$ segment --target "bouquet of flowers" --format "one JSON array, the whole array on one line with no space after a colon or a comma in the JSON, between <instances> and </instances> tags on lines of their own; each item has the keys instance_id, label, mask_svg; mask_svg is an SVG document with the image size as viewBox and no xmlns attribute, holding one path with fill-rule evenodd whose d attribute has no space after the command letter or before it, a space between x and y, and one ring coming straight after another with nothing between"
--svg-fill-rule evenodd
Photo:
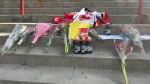
<instances>
[{"instance_id":1,"label":"bouquet of flowers","mask_svg":"<svg viewBox=\"0 0 150 84\"><path fill-rule=\"evenodd\" d=\"M56 34L59 30L58 27L60 25L56 24L57 25L53 24L49 24L51 25L49 37L49 41L45 50L47 51L45 52L49 52L50 48L50 46Z\"/></svg>"},{"instance_id":2,"label":"bouquet of flowers","mask_svg":"<svg viewBox=\"0 0 150 84\"><path fill-rule=\"evenodd\" d=\"M35 30L36 28L35 32L35 36L33 40L32 42L31 40L31 43L27 50L28 53L31 49L32 47L33 49L33 47L40 37L44 35L49 34L50 28L49 24L45 23L39 23L37 24Z\"/></svg>"},{"instance_id":3,"label":"bouquet of flowers","mask_svg":"<svg viewBox=\"0 0 150 84\"><path fill-rule=\"evenodd\" d=\"M14 48L12 53L15 53L18 48L30 35L34 33L35 29L34 27L27 27L25 31L26 32L22 32L24 33L20 36L21 38L17 44L15 48Z\"/></svg>"},{"instance_id":4,"label":"bouquet of flowers","mask_svg":"<svg viewBox=\"0 0 150 84\"><path fill-rule=\"evenodd\" d=\"M123 33L124 34L131 40L133 44L139 47L142 53L146 53L145 52L143 45L143 44L140 38L140 34L137 28L133 26L126 24L125 26L121 27L120 28Z\"/></svg>"},{"instance_id":5,"label":"bouquet of flowers","mask_svg":"<svg viewBox=\"0 0 150 84\"><path fill-rule=\"evenodd\" d=\"M99 35L94 29L90 29L89 32L89 36L90 36L98 40L103 43L104 43L104 42L101 37L97 36Z\"/></svg>"},{"instance_id":6,"label":"bouquet of flowers","mask_svg":"<svg viewBox=\"0 0 150 84\"><path fill-rule=\"evenodd\" d=\"M27 27L28 26L24 25L16 24L15 28L13 30L6 41L1 51L1 54L4 55L7 51L8 50L12 47L15 41L19 39L19 38L25 31Z\"/></svg>"},{"instance_id":7,"label":"bouquet of flowers","mask_svg":"<svg viewBox=\"0 0 150 84\"><path fill-rule=\"evenodd\" d=\"M125 61L127 57L132 51L133 47L130 47L128 44L129 39L127 38L123 39L123 40L119 42L120 41L116 42L115 40L115 44L114 44L120 59L122 64L122 69L123 75L125 82L125 84L128 84L128 80L125 66L126 65Z\"/></svg>"},{"instance_id":8,"label":"bouquet of flowers","mask_svg":"<svg viewBox=\"0 0 150 84\"><path fill-rule=\"evenodd\" d=\"M70 49L73 44L73 40L68 38L69 26L68 24L64 24L62 25L63 29L62 27L62 33L64 38L65 50L65 54L68 54L69 49Z\"/></svg>"}]
</instances>

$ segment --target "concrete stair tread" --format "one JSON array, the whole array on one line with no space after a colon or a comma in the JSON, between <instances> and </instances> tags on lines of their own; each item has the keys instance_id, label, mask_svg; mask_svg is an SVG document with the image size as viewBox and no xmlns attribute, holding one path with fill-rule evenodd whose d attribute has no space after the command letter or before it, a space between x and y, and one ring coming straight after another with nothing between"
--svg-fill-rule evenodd
<instances>
[{"instance_id":1,"label":"concrete stair tread","mask_svg":"<svg viewBox=\"0 0 150 84\"><path fill-rule=\"evenodd\" d=\"M132 2L120 1L121 2L117 1L118 2L110 1L102 1L104 2L100 1L90 1L86 2L88 1L82 2L77 2L77 1L73 3L71 2L39 2L41 3L37 2L38 3L34 2L25 2L24 5L25 3L25 8L42 8L40 7L47 8L65 8L80 7L86 7L88 8L93 7L93 5L90 4L94 4L94 6L95 7L138 7L139 3L139 1L130 1ZM1 3L0 6L4 8L17 8L21 7L19 5L20 2L14 2L12 5L12 2L3 2L5 3ZM148 4L150 3L150 1L144 1L143 3L143 7L150 7Z\"/></svg>"},{"instance_id":2,"label":"concrete stair tread","mask_svg":"<svg viewBox=\"0 0 150 84\"><path fill-rule=\"evenodd\" d=\"M92 11L105 12L106 12L110 15L136 15L139 13L137 12L138 10L137 6L136 9L134 6L133 8L129 7L118 7L120 8L112 7L92 7L88 8ZM67 13L70 12L78 11L82 8L80 7L75 7L71 8L65 7L67 8L63 8L59 7L61 8L25 8L25 14L64 14L63 10L64 11ZM1 14L6 15L12 15L19 14L19 12L20 8L4 8L0 9L1 13ZM143 7L143 15L149 15L150 13L149 11L150 7ZM13 11L11 10L13 9ZM131 12L128 12L129 11Z\"/></svg>"},{"instance_id":3,"label":"concrete stair tread","mask_svg":"<svg viewBox=\"0 0 150 84\"><path fill-rule=\"evenodd\" d=\"M53 14L26 14L24 16L34 15L33 16L39 15L39 16L41 15L44 16L42 15L46 16L44 15L51 16L57 16ZM110 17L113 16L119 16L117 17L122 16L141 16L139 15L134 14L132 15L125 15L119 14L121 15L109 15ZM14 15L0 15L1 16L18 16L18 17L22 15L16 14ZM56 15L63 16L64 16L64 14L58 14ZM117 23L115 24L119 24L121 23ZM146 16L150 16L150 15L148 15ZM10 23L9 21L8 23Z\"/></svg>"},{"instance_id":4,"label":"concrete stair tread","mask_svg":"<svg viewBox=\"0 0 150 84\"><path fill-rule=\"evenodd\" d=\"M25 2L68 2L68 0L39 0L41 1L35 0L25 0ZM127 0L129 1L121 0L92 0L95 1L111 1L118 2L123 1L128 2L135 1L139 1L137 0ZM16 0L15 1L7 0L6 0L1 0L4 2L20 2ZM69 0L69 2L80 2L78 1L82 2L84 1L78 0ZM88 0L83 0L86 1L90 1ZM150 1L148 0L143 0L146 1Z\"/></svg>"},{"instance_id":5,"label":"concrete stair tread","mask_svg":"<svg viewBox=\"0 0 150 84\"><path fill-rule=\"evenodd\" d=\"M5 22L28 22L26 23L33 22L31 23L35 22L33 23L38 22L51 22L52 18L55 16L60 16L62 19L64 15L62 14L55 14L57 15L49 14L32 14L34 15L30 14L26 14L23 16L22 16L18 14L19 15L0 15L0 16L3 21L2 20L3 24ZM149 24L150 22L149 20L150 16L148 15L141 15L143 16L137 15L111 15L109 16L110 18L110 22L112 22L114 24ZM144 18L146 18L146 20L141 20Z\"/></svg>"},{"instance_id":6,"label":"concrete stair tread","mask_svg":"<svg viewBox=\"0 0 150 84\"><path fill-rule=\"evenodd\" d=\"M1 23L0 24L1 25L12 25L19 24L32 25L36 25L37 23L32 22L28 23L20 22L3 22ZM140 26L150 26L150 24L131 24L129 25ZM126 25L124 24L113 24L112 22L112 26L113 26ZM101 25L106 25L104 24L103 24ZM49 22L49 24L50 24L50 23Z\"/></svg>"},{"instance_id":7,"label":"concrete stair tread","mask_svg":"<svg viewBox=\"0 0 150 84\"><path fill-rule=\"evenodd\" d=\"M10 33L14 28L16 24L23 24L28 26L29 27L35 27L37 23L21 23L23 22L16 23L18 22L11 23L13 22L9 23L8 22L6 23L2 22L4 23L0 23L0 27L1 25L0 30L1 31L0 34L1 36L6 34L3 33L7 33L7 36L9 32ZM132 25L138 28L139 31L141 35L147 35L145 34L150 35L150 32L146 30L149 30L150 26L150 24L129 24ZM111 33L112 35L116 35L120 34L119 26L122 25L123 26L126 24L113 24L112 22ZM103 34L105 30L105 26L107 25L104 24L100 27L93 28L100 34Z\"/></svg>"},{"instance_id":8,"label":"concrete stair tread","mask_svg":"<svg viewBox=\"0 0 150 84\"><path fill-rule=\"evenodd\" d=\"M9 36L10 33L8 33L2 32L1 34L0 32L0 36Z\"/></svg>"},{"instance_id":9,"label":"concrete stair tread","mask_svg":"<svg viewBox=\"0 0 150 84\"><path fill-rule=\"evenodd\" d=\"M32 22L36 23L37 22L51 22L52 18L55 16L60 16L62 19L64 15L62 14L54 14L56 15L52 14L32 14L34 15L30 14L26 14L23 16L22 16L18 14L19 15L0 15L1 19L1 22L28 22L26 23ZM141 15L143 16L139 15L110 15L109 17L111 18L109 19L111 23L112 22L114 24L149 24L150 22L149 17L150 19L150 16L148 15ZM63 14L63 11L62 12Z\"/></svg>"},{"instance_id":10,"label":"concrete stair tread","mask_svg":"<svg viewBox=\"0 0 150 84\"><path fill-rule=\"evenodd\" d=\"M99 8L99 9L102 8L100 9L106 8L104 9L108 8L117 9L115 10L120 9L126 9L124 8L129 9L139 9L136 7L91 7L88 9ZM48 9L73 9L80 8L81 10L81 7L77 7L69 8L49 8L45 7L43 8L24 8L27 9L43 9L41 10ZM13 10L17 9L21 9L19 8L0 8L1 10L4 9L2 10L11 9L15 9ZM144 8L148 8L149 10L150 7L142 7ZM94 10L97 11L99 10ZM74 10L73 12L75 12ZM70 12L71 12L71 11L70 10Z\"/></svg>"},{"instance_id":11,"label":"concrete stair tread","mask_svg":"<svg viewBox=\"0 0 150 84\"><path fill-rule=\"evenodd\" d=\"M13 48L13 47L9 50L7 51L6 56L9 54L9 55L16 55L33 56L31 55L37 56L48 57L46 56L59 57L63 57L67 58L65 57L71 58L69 57L73 58L72 57L76 58L74 57L81 58L91 58L104 59L102 58L107 59L118 59L118 55L115 49L114 47L114 50L104 49L99 48L98 50L98 48L94 49L93 47L93 53L91 54L74 54L73 49L72 47L67 55L65 55L64 51L64 47L56 46L54 47L53 45L50 49L50 52L49 53L45 53L45 47L36 47L36 46L33 48L31 50L28 54L27 51L26 52L28 46L20 46L16 52L15 54L12 54ZM149 57L150 52L146 51L146 52L147 53L143 54L139 51L133 51L127 58L127 60L150 60L150 55ZM2 46L0 46L0 49L2 49ZM4 56L5 58L5 55Z\"/></svg>"},{"instance_id":12,"label":"concrete stair tread","mask_svg":"<svg viewBox=\"0 0 150 84\"><path fill-rule=\"evenodd\" d=\"M121 84L119 83L123 84L124 82L122 74L123 73L119 70L111 70L99 69L101 70L95 69L80 68L72 67L46 67L40 66L33 67L20 65L14 64L0 64L0 83L3 84L93 84L91 83L98 84ZM149 78L150 76L150 72L145 72L131 71L127 71L128 77L129 82L132 84L147 84L150 82Z\"/></svg>"}]
</instances>

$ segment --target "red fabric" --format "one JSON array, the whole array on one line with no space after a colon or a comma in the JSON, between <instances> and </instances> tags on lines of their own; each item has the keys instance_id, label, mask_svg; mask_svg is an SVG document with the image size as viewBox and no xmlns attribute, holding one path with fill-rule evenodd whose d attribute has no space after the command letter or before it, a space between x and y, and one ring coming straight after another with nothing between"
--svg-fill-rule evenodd
<instances>
[{"instance_id":1,"label":"red fabric","mask_svg":"<svg viewBox=\"0 0 150 84\"><path fill-rule=\"evenodd\" d=\"M81 33L87 33L88 31L87 30L89 29L85 28L80 28L79 31Z\"/></svg>"},{"instance_id":2,"label":"red fabric","mask_svg":"<svg viewBox=\"0 0 150 84\"><path fill-rule=\"evenodd\" d=\"M100 19L104 22L104 24L110 23L109 22L109 17L107 13L104 13L104 17Z\"/></svg>"},{"instance_id":3,"label":"red fabric","mask_svg":"<svg viewBox=\"0 0 150 84\"><path fill-rule=\"evenodd\" d=\"M81 38L79 39L81 39L85 38L87 41L88 37L88 29L86 28L80 28L79 30Z\"/></svg>"},{"instance_id":4,"label":"red fabric","mask_svg":"<svg viewBox=\"0 0 150 84\"><path fill-rule=\"evenodd\" d=\"M92 19L88 16L84 15L80 15L79 18L82 20L87 20Z\"/></svg>"},{"instance_id":5,"label":"red fabric","mask_svg":"<svg viewBox=\"0 0 150 84\"><path fill-rule=\"evenodd\" d=\"M97 20L96 22L96 26L102 26L103 23L105 24L109 23L109 16L105 11L104 16L105 17L99 19L102 20L104 22L102 23Z\"/></svg>"},{"instance_id":6,"label":"red fabric","mask_svg":"<svg viewBox=\"0 0 150 84\"><path fill-rule=\"evenodd\" d=\"M62 19L58 16L54 16L52 20L52 23L57 24L61 24L62 23Z\"/></svg>"},{"instance_id":7,"label":"red fabric","mask_svg":"<svg viewBox=\"0 0 150 84\"><path fill-rule=\"evenodd\" d=\"M102 25L97 19L96 24L97 27L102 26Z\"/></svg>"},{"instance_id":8,"label":"red fabric","mask_svg":"<svg viewBox=\"0 0 150 84\"><path fill-rule=\"evenodd\" d=\"M64 23L65 23L69 24L72 20L75 13L66 13L64 17Z\"/></svg>"}]
</instances>

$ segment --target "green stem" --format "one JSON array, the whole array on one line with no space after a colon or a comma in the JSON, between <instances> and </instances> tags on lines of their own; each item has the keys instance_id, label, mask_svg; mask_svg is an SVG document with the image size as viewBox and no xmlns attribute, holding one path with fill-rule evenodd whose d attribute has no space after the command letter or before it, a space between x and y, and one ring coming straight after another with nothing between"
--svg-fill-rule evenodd
<instances>
[{"instance_id":1,"label":"green stem","mask_svg":"<svg viewBox=\"0 0 150 84\"><path fill-rule=\"evenodd\" d=\"M126 70L125 65L126 64L122 63L122 70L124 78L125 84L128 84L128 80Z\"/></svg>"},{"instance_id":2,"label":"green stem","mask_svg":"<svg viewBox=\"0 0 150 84\"><path fill-rule=\"evenodd\" d=\"M14 54L15 53L19 46L18 44L13 50L12 54L13 53Z\"/></svg>"},{"instance_id":3,"label":"green stem","mask_svg":"<svg viewBox=\"0 0 150 84\"><path fill-rule=\"evenodd\" d=\"M45 48L47 54L48 51L49 53L50 47L50 45L47 45L46 50Z\"/></svg>"},{"instance_id":4,"label":"green stem","mask_svg":"<svg viewBox=\"0 0 150 84\"><path fill-rule=\"evenodd\" d=\"M27 50L27 53L30 52L31 48L33 48L34 44L30 44L30 45Z\"/></svg>"}]
</instances>

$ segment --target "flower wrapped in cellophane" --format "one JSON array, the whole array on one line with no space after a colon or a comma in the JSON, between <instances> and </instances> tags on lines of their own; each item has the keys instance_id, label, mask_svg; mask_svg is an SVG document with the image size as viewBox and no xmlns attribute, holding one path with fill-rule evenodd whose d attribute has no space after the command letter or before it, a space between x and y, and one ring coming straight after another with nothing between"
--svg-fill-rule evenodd
<instances>
[{"instance_id":1,"label":"flower wrapped in cellophane","mask_svg":"<svg viewBox=\"0 0 150 84\"><path fill-rule=\"evenodd\" d=\"M98 40L103 43L105 42L103 40L99 35L94 29L90 29L89 32L89 36L90 36Z\"/></svg>"},{"instance_id":2,"label":"flower wrapped in cellophane","mask_svg":"<svg viewBox=\"0 0 150 84\"><path fill-rule=\"evenodd\" d=\"M25 29L25 33L24 31L23 34L20 36L21 38L13 50L12 54L13 53L15 53L19 46L25 41L26 41L26 40L30 35L34 33L35 29L34 27L28 27Z\"/></svg>"},{"instance_id":3,"label":"flower wrapped in cellophane","mask_svg":"<svg viewBox=\"0 0 150 84\"><path fill-rule=\"evenodd\" d=\"M73 44L73 40L68 38L69 26L68 24L62 24L62 31L61 31L63 35L65 47L65 54L68 54L69 49L70 49Z\"/></svg>"},{"instance_id":4,"label":"flower wrapped in cellophane","mask_svg":"<svg viewBox=\"0 0 150 84\"><path fill-rule=\"evenodd\" d=\"M50 24L50 28L49 41L45 50L47 51L45 52L49 52L51 43L53 42L53 40L57 33L60 29L59 28L59 24Z\"/></svg>"},{"instance_id":5,"label":"flower wrapped in cellophane","mask_svg":"<svg viewBox=\"0 0 150 84\"><path fill-rule=\"evenodd\" d=\"M50 30L50 25L47 23L42 23L40 22L36 25L35 30L35 36L33 40L31 41L30 45L27 50L28 53L33 47L40 37L44 35L48 35Z\"/></svg>"},{"instance_id":6,"label":"flower wrapped in cellophane","mask_svg":"<svg viewBox=\"0 0 150 84\"><path fill-rule=\"evenodd\" d=\"M123 40L115 41L115 45L114 43L116 49L119 56L119 60L120 58L122 65L121 63L122 67L122 71L125 82L125 84L128 84L128 80L125 66L126 65L125 60L126 60L128 55L132 52L133 47L129 46L129 40L126 36Z\"/></svg>"},{"instance_id":7,"label":"flower wrapped in cellophane","mask_svg":"<svg viewBox=\"0 0 150 84\"><path fill-rule=\"evenodd\" d=\"M13 46L14 42L18 40L21 34L22 35L24 33L27 27L28 26L24 25L16 24L15 28L13 30L6 41L1 51L1 54L4 55L7 51L8 50Z\"/></svg>"},{"instance_id":8,"label":"flower wrapped in cellophane","mask_svg":"<svg viewBox=\"0 0 150 84\"><path fill-rule=\"evenodd\" d=\"M121 26L120 27L122 33L123 31L123 35L124 34L130 39L133 44L139 47L142 53L146 53L145 52L142 41L141 42L140 34L137 28L131 25L125 24L127 25Z\"/></svg>"}]
</instances>

